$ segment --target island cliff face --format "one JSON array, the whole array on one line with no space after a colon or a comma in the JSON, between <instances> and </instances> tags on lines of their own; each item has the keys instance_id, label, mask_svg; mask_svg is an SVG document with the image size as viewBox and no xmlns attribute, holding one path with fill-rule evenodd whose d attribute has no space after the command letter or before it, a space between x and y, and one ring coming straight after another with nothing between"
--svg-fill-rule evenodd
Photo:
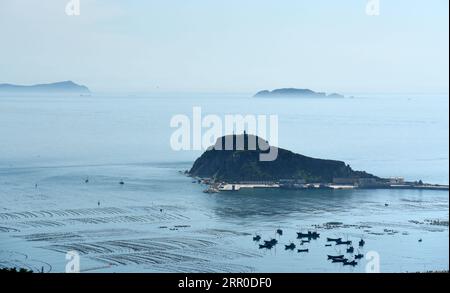
<instances>
[{"instance_id":1,"label":"island cliff face","mask_svg":"<svg viewBox=\"0 0 450 293\"><path fill-rule=\"evenodd\" d=\"M341 161L318 159L313 158L294 153L278 147L278 157L273 161L259 161L259 155L268 146L258 147L267 142L258 137L244 134L245 135L232 135L232 141L237 141L242 138L245 143L243 148L239 149L235 147L231 149L227 150L223 148L226 137L219 138L214 146L210 147L201 157L197 159L189 172L191 176L206 178L211 178L217 181L233 182L254 181L276 181L286 179L294 179L305 180L306 182L323 183L333 182L333 178L379 178L365 172L352 170L352 168ZM258 141L257 148L249 148L249 141L255 138Z\"/></svg>"},{"instance_id":2,"label":"island cliff face","mask_svg":"<svg viewBox=\"0 0 450 293\"><path fill-rule=\"evenodd\" d=\"M323 92L316 92L309 89L284 88L282 89L276 89L272 91L264 90L259 92L254 96L257 97L295 97L318 98L343 98L345 97L337 93L327 94Z\"/></svg>"},{"instance_id":3,"label":"island cliff face","mask_svg":"<svg viewBox=\"0 0 450 293\"><path fill-rule=\"evenodd\" d=\"M0 93L15 93L19 94L24 93L68 93L85 94L90 93L89 89L85 86L77 84L71 81L64 81L60 82L45 84L39 84L26 86L22 85L6 84L0 84Z\"/></svg>"}]
</instances>

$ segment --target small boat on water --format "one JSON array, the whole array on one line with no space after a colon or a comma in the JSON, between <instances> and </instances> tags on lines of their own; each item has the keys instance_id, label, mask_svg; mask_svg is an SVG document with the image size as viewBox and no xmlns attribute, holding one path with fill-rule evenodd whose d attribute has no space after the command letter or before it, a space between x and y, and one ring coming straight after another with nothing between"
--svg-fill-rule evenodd
<instances>
[{"instance_id":1,"label":"small boat on water","mask_svg":"<svg viewBox=\"0 0 450 293\"><path fill-rule=\"evenodd\" d=\"M281 229L277 229L276 233L281 236L283 235L283 230Z\"/></svg>"},{"instance_id":2,"label":"small boat on water","mask_svg":"<svg viewBox=\"0 0 450 293\"><path fill-rule=\"evenodd\" d=\"M296 246L294 243L290 243L289 245L285 245L285 250L294 250Z\"/></svg>"},{"instance_id":3,"label":"small boat on water","mask_svg":"<svg viewBox=\"0 0 450 293\"><path fill-rule=\"evenodd\" d=\"M267 244L260 244L259 247L259 249L269 249L269 250L273 248L273 245Z\"/></svg>"},{"instance_id":4,"label":"small boat on water","mask_svg":"<svg viewBox=\"0 0 450 293\"><path fill-rule=\"evenodd\" d=\"M344 263L348 261L348 259L346 258L338 258L336 259L332 259L332 263Z\"/></svg>"},{"instance_id":5,"label":"small boat on water","mask_svg":"<svg viewBox=\"0 0 450 293\"><path fill-rule=\"evenodd\" d=\"M349 248L348 247L346 251L348 252L346 253L353 253L354 251L354 247L350 247Z\"/></svg>"},{"instance_id":6,"label":"small boat on water","mask_svg":"<svg viewBox=\"0 0 450 293\"><path fill-rule=\"evenodd\" d=\"M352 243L352 241L348 240L349 241L345 241L339 240L341 241L338 241L337 240L336 245L351 245Z\"/></svg>"},{"instance_id":7,"label":"small boat on water","mask_svg":"<svg viewBox=\"0 0 450 293\"><path fill-rule=\"evenodd\" d=\"M346 260L348 261L344 261L343 264L345 266L353 266L353 267L357 265L358 263L354 260L350 261Z\"/></svg>"},{"instance_id":8,"label":"small boat on water","mask_svg":"<svg viewBox=\"0 0 450 293\"><path fill-rule=\"evenodd\" d=\"M342 238L327 238L327 242L341 242L342 240Z\"/></svg>"},{"instance_id":9,"label":"small boat on water","mask_svg":"<svg viewBox=\"0 0 450 293\"><path fill-rule=\"evenodd\" d=\"M306 253L304 252L308 253L309 251L309 249L298 249L297 252L300 253Z\"/></svg>"},{"instance_id":10,"label":"small boat on water","mask_svg":"<svg viewBox=\"0 0 450 293\"><path fill-rule=\"evenodd\" d=\"M314 239L320 238L320 233L314 232L313 232L308 231L308 234L312 236L310 237Z\"/></svg>"},{"instance_id":11,"label":"small boat on water","mask_svg":"<svg viewBox=\"0 0 450 293\"><path fill-rule=\"evenodd\" d=\"M365 256L362 254L358 254L354 256L356 260L357 259L361 259Z\"/></svg>"},{"instance_id":12,"label":"small boat on water","mask_svg":"<svg viewBox=\"0 0 450 293\"><path fill-rule=\"evenodd\" d=\"M306 243L310 243L310 240L301 240L301 245L302 245Z\"/></svg>"},{"instance_id":13,"label":"small boat on water","mask_svg":"<svg viewBox=\"0 0 450 293\"><path fill-rule=\"evenodd\" d=\"M344 259L344 255L338 255L334 256L332 255L328 255L328 259Z\"/></svg>"},{"instance_id":14,"label":"small boat on water","mask_svg":"<svg viewBox=\"0 0 450 293\"><path fill-rule=\"evenodd\" d=\"M253 241L258 242L261 240L261 236L259 235L257 235L253 237Z\"/></svg>"},{"instance_id":15,"label":"small boat on water","mask_svg":"<svg viewBox=\"0 0 450 293\"><path fill-rule=\"evenodd\" d=\"M264 240L264 244L267 245L271 245L273 246L277 244L279 242L275 239L272 239L268 241L266 240Z\"/></svg>"},{"instance_id":16,"label":"small boat on water","mask_svg":"<svg viewBox=\"0 0 450 293\"><path fill-rule=\"evenodd\" d=\"M329 244L325 244L325 247L331 247L333 245Z\"/></svg>"},{"instance_id":17,"label":"small boat on water","mask_svg":"<svg viewBox=\"0 0 450 293\"><path fill-rule=\"evenodd\" d=\"M308 233L305 233L297 232L297 238L299 239L303 238L314 239L314 240L318 238L320 238L320 233L308 231Z\"/></svg>"},{"instance_id":18,"label":"small boat on water","mask_svg":"<svg viewBox=\"0 0 450 293\"><path fill-rule=\"evenodd\" d=\"M365 244L365 242L362 238L359 242L359 247L363 247Z\"/></svg>"}]
</instances>

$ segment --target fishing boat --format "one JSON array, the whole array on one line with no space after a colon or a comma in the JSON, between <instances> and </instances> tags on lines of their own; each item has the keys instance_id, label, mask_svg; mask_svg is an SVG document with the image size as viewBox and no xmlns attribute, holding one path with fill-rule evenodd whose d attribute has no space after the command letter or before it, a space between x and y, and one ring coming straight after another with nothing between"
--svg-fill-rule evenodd
<instances>
[{"instance_id":1,"label":"fishing boat","mask_svg":"<svg viewBox=\"0 0 450 293\"><path fill-rule=\"evenodd\" d=\"M311 238L315 239L320 238L320 233L314 232L312 232L308 231L308 236L309 234Z\"/></svg>"},{"instance_id":2,"label":"fishing boat","mask_svg":"<svg viewBox=\"0 0 450 293\"><path fill-rule=\"evenodd\" d=\"M297 237L298 239L303 238L308 238L309 236L309 234L305 233L297 232Z\"/></svg>"},{"instance_id":3,"label":"fishing boat","mask_svg":"<svg viewBox=\"0 0 450 293\"><path fill-rule=\"evenodd\" d=\"M356 260L357 259L361 259L365 256L362 254L358 254L354 256Z\"/></svg>"},{"instance_id":4,"label":"fishing boat","mask_svg":"<svg viewBox=\"0 0 450 293\"><path fill-rule=\"evenodd\" d=\"M327 242L341 242L342 240L342 238L327 238Z\"/></svg>"},{"instance_id":5,"label":"fishing boat","mask_svg":"<svg viewBox=\"0 0 450 293\"><path fill-rule=\"evenodd\" d=\"M346 260L348 261L344 261L343 264L345 266L356 266L358 263L354 260L350 261Z\"/></svg>"},{"instance_id":6,"label":"fishing boat","mask_svg":"<svg viewBox=\"0 0 450 293\"><path fill-rule=\"evenodd\" d=\"M338 241L337 240L336 245L351 245L352 243L353 242L349 240L345 241L339 240L341 241Z\"/></svg>"},{"instance_id":7,"label":"fishing boat","mask_svg":"<svg viewBox=\"0 0 450 293\"><path fill-rule=\"evenodd\" d=\"M344 255L338 255L334 256L332 255L328 255L328 259L343 259L344 257Z\"/></svg>"},{"instance_id":8,"label":"fishing boat","mask_svg":"<svg viewBox=\"0 0 450 293\"><path fill-rule=\"evenodd\" d=\"M285 250L294 250L296 246L294 243L290 243L289 245L285 245Z\"/></svg>"},{"instance_id":9,"label":"fishing boat","mask_svg":"<svg viewBox=\"0 0 450 293\"><path fill-rule=\"evenodd\" d=\"M273 248L273 245L269 244L260 244L259 247L259 249L269 249L269 250Z\"/></svg>"},{"instance_id":10,"label":"fishing boat","mask_svg":"<svg viewBox=\"0 0 450 293\"><path fill-rule=\"evenodd\" d=\"M332 262L335 263L344 263L348 261L348 259L344 258L340 258L336 259L332 259Z\"/></svg>"},{"instance_id":11,"label":"fishing boat","mask_svg":"<svg viewBox=\"0 0 450 293\"><path fill-rule=\"evenodd\" d=\"M259 235L257 235L253 237L253 241L259 242L261 240L261 236Z\"/></svg>"},{"instance_id":12,"label":"fishing boat","mask_svg":"<svg viewBox=\"0 0 450 293\"><path fill-rule=\"evenodd\" d=\"M264 240L264 244L266 245L270 245L273 246L277 244L279 242L275 239L272 239L268 241L266 240Z\"/></svg>"},{"instance_id":13,"label":"fishing boat","mask_svg":"<svg viewBox=\"0 0 450 293\"><path fill-rule=\"evenodd\" d=\"M303 238L314 239L314 240L318 238L320 238L320 234L316 232L307 231L309 232L307 233L305 233L297 232L298 237L297 235L298 240L299 239Z\"/></svg>"}]
</instances>

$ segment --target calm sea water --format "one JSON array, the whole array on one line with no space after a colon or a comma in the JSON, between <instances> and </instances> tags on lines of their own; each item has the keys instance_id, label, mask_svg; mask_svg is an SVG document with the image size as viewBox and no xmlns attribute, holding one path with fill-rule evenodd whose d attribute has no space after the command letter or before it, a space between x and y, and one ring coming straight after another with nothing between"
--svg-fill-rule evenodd
<instances>
[{"instance_id":1,"label":"calm sea water","mask_svg":"<svg viewBox=\"0 0 450 293\"><path fill-rule=\"evenodd\" d=\"M365 238L366 246L355 251L365 254L371 250L379 254L381 272L448 270L449 233L447 225L430 225L430 220L449 221L448 192L438 191L363 190L345 191L248 191L236 193L203 194L204 187L177 172L189 168L202 151L175 152L171 149L169 139L174 130L170 128L169 121L174 114L192 115L192 106L201 106L204 114L277 114L279 118L279 145L295 152L314 157L344 160L355 169L365 170L380 176L402 176L409 180L421 179L426 182L448 184L449 172L449 130L448 96L405 95L387 96L369 96L353 99L255 99L245 95L178 95L149 96L33 97L0 97L0 266L18 266L53 272L64 272L66 264L65 253L72 250L79 252L81 271L104 272L205 272L209 271L242 272L364 272L368 261L363 259L355 268L327 262L326 254L346 254L345 247L325 247L327 237L339 237L355 241ZM278 228L285 230L277 247L271 251L261 250L251 237L257 233L269 240ZM313 230L321 232L321 239L301 246L295 232ZM292 240L300 248L309 248L309 254L283 250ZM326 222L341 222L335 227L325 226Z\"/></svg>"}]
</instances>

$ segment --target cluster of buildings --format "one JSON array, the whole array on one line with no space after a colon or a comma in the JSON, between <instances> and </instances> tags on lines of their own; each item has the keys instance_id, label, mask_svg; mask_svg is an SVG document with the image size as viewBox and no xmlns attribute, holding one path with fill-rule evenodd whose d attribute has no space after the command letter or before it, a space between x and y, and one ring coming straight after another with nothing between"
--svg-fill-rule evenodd
<instances>
[{"instance_id":1,"label":"cluster of buildings","mask_svg":"<svg viewBox=\"0 0 450 293\"><path fill-rule=\"evenodd\" d=\"M420 181L412 182L407 182L403 177L381 178L372 177L374 178L334 178L332 183L308 183L302 179L283 179L276 181L245 181L232 183L220 182L213 183L209 180L203 181L203 183L210 184L208 189L204 192L210 193L214 193L222 191L238 191L242 189L269 188L296 189L354 189L358 188L365 189L383 189L387 188L392 189L423 189L444 190L448 190L448 185L439 185L425 184Z\"/></svg>"}]
</instances>

